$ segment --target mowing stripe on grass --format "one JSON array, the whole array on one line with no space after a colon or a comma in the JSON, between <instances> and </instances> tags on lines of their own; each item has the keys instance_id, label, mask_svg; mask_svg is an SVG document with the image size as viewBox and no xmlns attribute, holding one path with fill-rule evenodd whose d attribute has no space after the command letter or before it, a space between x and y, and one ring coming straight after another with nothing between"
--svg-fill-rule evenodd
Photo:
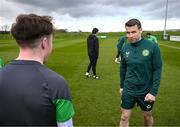
<instances>
[{"instance_id":1,"label":"mowing stripe on grass","mask_svg":"<svg viewBox=\"0 0 180 127\"><path fill-rule=\"evenodd\" d=\"M178 49L180 50L180 48L179 47L171 46L163 44L158 44L164 46L171 48Z\"/></svg>"}]
</instances>

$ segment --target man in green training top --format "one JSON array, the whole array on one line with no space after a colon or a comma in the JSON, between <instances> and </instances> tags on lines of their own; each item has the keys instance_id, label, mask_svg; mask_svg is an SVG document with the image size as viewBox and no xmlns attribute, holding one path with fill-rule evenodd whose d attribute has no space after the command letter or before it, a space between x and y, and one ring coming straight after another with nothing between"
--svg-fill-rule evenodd
<instances>
[{"instance_id":1,"label":"man in green training top","mask_svg":"<svg viewBox=\"0 0 180 127\"><path fill-rule=\"evenodd\" d=\"M126 33L126 35L128 39L129 43L124 46L123 46L121 54L121 61L120 74L121 82L120 87L120 92L122 96L121 110L120 127L126 127L129 125L129 121L132 111L132 110L136 103L140 106L144 118L145 126L149 126L149 127L153 125L153 119L151 111L152 111L153 105L157 95L160 84L162 68L162 60L159 46L155 43L141 37L142 30L140 21L136 19L132 19L125 23Z\"/></svg>"},{"instance_id":2,"label":"man in green training top","mask_svg":"<svg viewBox=\"0 0 180 127\"><path fill-rule=\"evenodd\" d=\"M128 43L128 40L126 36L121 36L118 41L117 48L117 53L116 57L114 61L116 62L114 63L121 63L119 61L121 60L120 53L121 55L121 50L124 45Z\"/></svg>"},{"instance_id":3,"label":"man in green training top","mask_svg":"<svg viewBox=\"0 0 180 127\"><path fill-rule=\"evenodd\" d=\"M2 59L0 57L0 68L4 67L4 63Z\"/></svg>"},{"instance_id":4,"label":"man in green training top","mask_svg":"<svg viewBox=\"0 0 180 127\"><path fill-rule=\"evenodd\" d=\"M147 39L153 42L157 43L157 38L154 36L150 34L152 33L146 33L147 37Z\"/></svg>"}]
</instances>

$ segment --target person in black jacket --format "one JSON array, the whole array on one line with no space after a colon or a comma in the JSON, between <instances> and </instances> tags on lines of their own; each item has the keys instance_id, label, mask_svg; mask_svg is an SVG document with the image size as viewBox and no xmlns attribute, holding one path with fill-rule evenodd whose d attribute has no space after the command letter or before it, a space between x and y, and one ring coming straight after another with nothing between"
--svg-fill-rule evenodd
<instances>
[{"instance_id":1,"label":"person in black jacket","mask_svg":"<svg viewBox=\"0 0 180 127\"><path fill-rule=\"evenodd\" d=\"M95 79L99 79L99 78L96 73L96 66L98 58L99 52L99 44L97 36L96 36L99 30L97 28L93 28L92 33L92 34L88 36L87 40L87 44L88 54L90 62L87 68L86 74L85 75L86 77L90 77L90 73L89 73L92 66L93 75L94 80Z\"/></svg>"}]
</instances>

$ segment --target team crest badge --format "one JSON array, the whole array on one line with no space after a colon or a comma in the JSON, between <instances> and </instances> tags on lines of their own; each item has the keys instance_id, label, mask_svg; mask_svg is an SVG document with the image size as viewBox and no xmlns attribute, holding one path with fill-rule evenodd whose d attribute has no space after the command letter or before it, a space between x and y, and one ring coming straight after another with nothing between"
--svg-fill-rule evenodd
<instances>
[{"instance_id":1,"label":"team crest badge","mask_svg":"<svg viewBox=\"0 0 180 127\"><path fill-rule=\"evenodd\" d=\"M142 55L144 56L148 56L149 54L149 50L145 49L144 51L143 49Z\"/></svg>"}]
</instances>

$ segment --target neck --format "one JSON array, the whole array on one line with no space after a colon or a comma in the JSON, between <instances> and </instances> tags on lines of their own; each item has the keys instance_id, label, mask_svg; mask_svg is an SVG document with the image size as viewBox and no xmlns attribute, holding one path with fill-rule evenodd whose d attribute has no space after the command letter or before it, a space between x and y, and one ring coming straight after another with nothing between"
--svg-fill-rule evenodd
<instances>
[{"instance_id":1,"label":"neck","mask_svg":"<svg viewBox=\"0 0 180 127\"><path fill-rule=\"evenodd\" d=\"M21 48L18 56L16 59L17 60L31 60L39 62L42 64L43 64L43 58L41 53L36 51L36 50L22 49Z\"/></svg>"}]
</instances>

